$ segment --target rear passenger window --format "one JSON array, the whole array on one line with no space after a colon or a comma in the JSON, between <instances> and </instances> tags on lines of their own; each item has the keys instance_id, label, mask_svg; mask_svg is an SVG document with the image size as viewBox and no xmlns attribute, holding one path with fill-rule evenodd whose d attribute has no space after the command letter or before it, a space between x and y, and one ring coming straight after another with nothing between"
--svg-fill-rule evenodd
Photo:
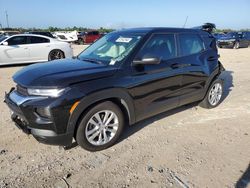
<instances>
[{"instance_id":1,"label":"rear passenger window","mask_svg":"<svg viewBox=\"0 0 250 188\"><path fill-rule=\"evenodd\" d=\"M149 40L146 44L140 51L136 59L148 58L152 57L161 59L162 60L167 60L176 57L176 50L175 39L174 34L154 34Z\"/></svg>"},{"instance_id":2,"label":"rear passenger window","mask_svg":"<svg viewBox=\"0 0 250 188\"><path fill-rule=\"evenodd\" d=\"M198 53L204 50L204 46L203 42L199 36L195 34L179 34L180 53L181 56L185 56Z\"/></svg>"},{"instance_id":3,"label":"rear passenger window","mask_svg":"<svg viewBox=\"0 0 250 188\"><path fill-rule=\"evenodd\" d=\"M49 39L41 37L30 37L30 42L31 44L42 43L48 43L51 41Z\"/></svg>"}]
</instances>

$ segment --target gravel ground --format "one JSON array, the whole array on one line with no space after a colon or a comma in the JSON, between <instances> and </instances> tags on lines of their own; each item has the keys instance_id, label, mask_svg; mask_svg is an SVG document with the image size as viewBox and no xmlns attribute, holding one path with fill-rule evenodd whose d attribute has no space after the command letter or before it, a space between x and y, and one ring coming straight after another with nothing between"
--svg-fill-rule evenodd
<instances>
[{"instance_id":1,"label":"gravel ground","mask_svg":"<svg viewBox=\"0 0 250 188\"><path fill-rule=\"evenodd\" d=\"M159 115L136 124L126 129L120 142L114 146L104 151L92 153L84 150L77 146L66 151L56 146L51 146L40 144L31 136L27 136L14 126L10 119L9 110L2 101L0 105L0 187L129 187L232 187L247 184L250 188L250 149L249 145L250 140L250 48L237 50L227 49L220 49L221 61L227 69L222 76L226 79L226 92L224 101L216 108L211 110L203 109L195 105L188 105ZM4 92L9 90L13 83L10 77L23 66L11 66L0 68L0 101L4 100ZM75 55L85 47L81 46L73 46Z\"/></svg>"}]
</instances>

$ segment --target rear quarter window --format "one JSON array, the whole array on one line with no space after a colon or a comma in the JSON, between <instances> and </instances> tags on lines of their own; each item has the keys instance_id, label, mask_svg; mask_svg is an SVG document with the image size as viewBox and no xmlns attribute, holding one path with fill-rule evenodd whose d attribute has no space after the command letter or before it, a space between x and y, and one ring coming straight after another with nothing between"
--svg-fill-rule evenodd
<instances>
[{"instance_id":1,"label":"rear quarter window","mask_svg":"<svg viewBox=\"0 0 250 188\"><path fill-rule=\"evenodd\" d=\"M204 44L202 40L199 35L195 34L191 34L190 33L186 34L179 34L179 38L180 54L181 56L185 56L195 54L200 52L204 50Z\"/></svg>"},{"instance_id":2,"label":"rear quarter window","mask_svg":"<svg viewBox=\"0 0 250 188\"><path fill-rule=\"evenodd\" d=\"M51 41L49 39L41 37L30 37L30 42L31 44L44 43L48 43Z\"/></svg>"}]
</instances>

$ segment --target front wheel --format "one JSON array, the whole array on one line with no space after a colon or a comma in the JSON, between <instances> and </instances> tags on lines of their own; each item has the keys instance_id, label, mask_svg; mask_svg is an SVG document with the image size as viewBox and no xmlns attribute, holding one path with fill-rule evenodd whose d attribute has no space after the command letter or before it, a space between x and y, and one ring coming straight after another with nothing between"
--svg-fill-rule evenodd
<instances>
[{"instance_id":1,"label":"front wheel","mask_svg":"<svg viewBox=\"0 0 250 188\"><path fill-rule=\"evenodd\" d=\"M211 109L209 108L213 108L217 106L221 103L224 90L223 87L223 81L220 79L218 79L214 81L209 88L205 97L201 103L200 104L201 107Z\"/></svg>"},{"instance_id":2,"label":"front wheel","mask_svg":"<svg viewBox=\"0 0 250 188\"><path fill-rule=\"evenodd\" d=\"M86 113L81 120L78 127L76 135L76 140L79 145L83 148L90 151L97 151L105 149L113 145L119 138L122 132L124 125L124 117L122 112L120 108L115 104L109 101L98 104L95 106Z\"/></svg>"}]
</instances>

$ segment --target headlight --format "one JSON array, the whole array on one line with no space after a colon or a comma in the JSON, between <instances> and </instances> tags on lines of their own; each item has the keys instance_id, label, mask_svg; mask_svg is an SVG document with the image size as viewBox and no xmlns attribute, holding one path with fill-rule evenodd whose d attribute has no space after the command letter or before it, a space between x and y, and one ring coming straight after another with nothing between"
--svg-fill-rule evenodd
<instances>
[{"instance_id":1,"label":"headlight","mask_svg":"<svg viewBox=\"0 0 250 188\"><path fill-rule=\"evenodd\" d=\"M31 95L44 96L53 97L57 97L63 94L66 90L65 88L63 89L29 89L28 87L28 94Z\"/></svg>"}]
</instances>

